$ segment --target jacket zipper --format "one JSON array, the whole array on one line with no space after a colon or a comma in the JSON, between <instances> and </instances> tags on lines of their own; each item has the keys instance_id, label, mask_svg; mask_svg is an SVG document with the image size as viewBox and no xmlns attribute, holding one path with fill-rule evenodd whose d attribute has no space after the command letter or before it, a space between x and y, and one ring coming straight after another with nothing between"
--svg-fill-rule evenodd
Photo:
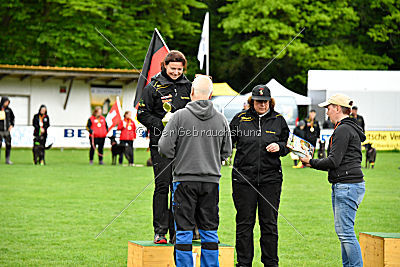
<instances>
[{"instance_id":1,"label":"jacket zipper","mask_svg":"<svg viewBox=\"0 0 400 267\"><path fill-rule=\"evenodd\" d=\"M259 150L258 148L259 153L258 160L258 169L257 180L256 180L258 187L259 185L260 176L261 154L261 141L262 137L261 124L261 119L259 116L258 121L258 122L260 137L258 138L259 140Z\"/></svg>"}]
</instances>

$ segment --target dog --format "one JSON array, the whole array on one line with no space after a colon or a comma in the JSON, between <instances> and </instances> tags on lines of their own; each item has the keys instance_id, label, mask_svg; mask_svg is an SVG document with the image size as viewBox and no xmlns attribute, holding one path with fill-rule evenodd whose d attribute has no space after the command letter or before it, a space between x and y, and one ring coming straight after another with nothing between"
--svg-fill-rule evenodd
<instances>
[{"instance_id":1,"label":"dog","mask_svg":"<svg viewBox=\"0 0 400 267\"><path fill-rule=\"evenodd\" d=\"M318 159L321 159L326 157L325 146L325 141L319 140L319 146L318 155Z\"/></svg>"},{"instance_id":2,"label":"dog","mask_svg":"<svg viewBox=\"0 0 400 267\"><path fill-rule=\"evenodd\" d=\"M43 136L39 136L34 138L32 152L33 150L33 160L35 165L40 164L40 165L44 165L46 164L45 159L45 150L49 150L52 146L52 144L46 147L45 144L45 140Z\"/></svg>"},{"instance_id":3,"label":"dog","mask_svg":"<svg viewBox=\"0 0 400 267\"><path fill-rule=\"evenodd\" d=\"M370 143L366 143L368 144L362 145L365 147L366 151L366 155L365 168L367 168L371 167L373 169L375 164L376 158L376 149L372 147L372 144Z\"/></svg>"},{"instance_id":4,"label":"dog","mask_svg":"<svg viewBox=\"0 0 400 267\"><path fill-rule=\"evenodd\" d=\"M128 152L127 154L129 148L124 146L124 145L117 142L115 136L110 136L112 137L109 137L111 143L112 161L112 165L116 165L117 157L117 156L121 155L122 157L123 153L128 160L129 161L131 156Z\"/></svg>"}]
</instances>

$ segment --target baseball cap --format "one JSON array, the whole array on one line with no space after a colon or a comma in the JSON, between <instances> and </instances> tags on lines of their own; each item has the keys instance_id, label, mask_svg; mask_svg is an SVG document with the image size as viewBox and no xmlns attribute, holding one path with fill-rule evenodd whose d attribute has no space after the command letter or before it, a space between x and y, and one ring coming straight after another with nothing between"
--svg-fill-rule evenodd
<instances>
[{"instance_id":1,"label":"baseball cap","mask_svg":"<svg viewBox=\"0 0 400 267\"><path fill-rule=\"evenodd\" d=\"M267 101L271 99L271 93L269 88L265 85L256 85L252 90L252 100L267 100Z\"/></svg>"},{"instance_id":2,"label":"baseball cap","mask_svg":"<svg viewBox=\"0 0 400 267\"><path fill-rule=\"evenodd\" d=\"M318 105L320 107L326 107L331 104L337 105L345 107L350 108L352 107L353 101L347 95L341 94L336 94L332 96L328 99L328 100Z\"/></svg>"}]
</instances>

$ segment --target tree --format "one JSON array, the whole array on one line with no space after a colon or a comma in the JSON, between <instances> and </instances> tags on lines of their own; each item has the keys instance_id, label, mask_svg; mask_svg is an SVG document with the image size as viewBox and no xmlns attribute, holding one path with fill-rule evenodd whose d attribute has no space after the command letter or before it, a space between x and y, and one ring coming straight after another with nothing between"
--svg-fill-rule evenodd
<instances>
[{"instance_id":1,"label":"tree","mask_svg":"<svg viewBox=\"0 0 400 267\"><path fill-rule=\"evenodd\" d=\"M304 94L308 69L387 69L396 62L382 49L371 49L375 41L383 39L366 38L363 36L377 36L373 29L381 27L389 29L388 25L383 26L379 24L371 29L359 27L364 25L359 13L363 10L349 0L323 1L291 0L287 1L281 0L270 1L238 0L221 7L219 11L227 15L220 24L226 34L237 41L231 45L233 51L241 56L249 56L249 60L257 63L252 72L255 73L263 67L267 61L260 62L259 59L273 59L284 46L305 26L305 31L280 55L267 71L254 83L267 82L272 75L297 91ZM398 14L399 10L393 3L390 7L393 14ZM397 21L397 17L389 16L387 24L392 25L393 21ZM382 14L376 14L375 20L380 21ZM386 2L379 5L388 5ZM396 30L392 29L391 34Z\"/></svg>"}]
</instances>

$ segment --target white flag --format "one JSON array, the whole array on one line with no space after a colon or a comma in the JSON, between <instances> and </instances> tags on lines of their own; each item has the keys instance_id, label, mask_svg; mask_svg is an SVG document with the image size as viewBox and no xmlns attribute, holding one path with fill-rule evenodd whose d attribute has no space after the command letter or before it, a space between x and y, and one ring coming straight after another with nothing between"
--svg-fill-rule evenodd
<instances>
[{"instance_id":1,"label":"white flag","mask_svg":"<svg viewBox=\"0 0 400 267\"><path fill-rule=\"evenodd\" d=\"M204 57L205 55L209 56L209 12L207 12L205 16L203 27L200 44L199 45L199 49L197 57L200 63L200 69L203 69Z\"/></svg>"}]
</instances>

